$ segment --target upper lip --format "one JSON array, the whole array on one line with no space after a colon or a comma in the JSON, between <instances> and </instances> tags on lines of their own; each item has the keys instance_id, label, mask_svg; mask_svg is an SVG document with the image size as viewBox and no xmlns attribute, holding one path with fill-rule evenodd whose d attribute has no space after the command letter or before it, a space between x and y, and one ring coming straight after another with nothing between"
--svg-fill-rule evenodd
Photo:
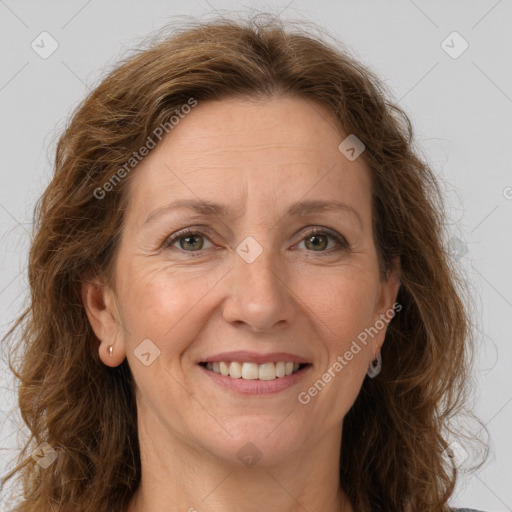
<instances>
[{"instance_id":1,"label":"upper lip","mask_svg":"<svg viewBox=\"0 0 512 512\"><path fill-rule=\"evenodd\" d=\"M303 357L298 355L282 352L275 352L263 354L247 351L232 351L218 354L207 357L203 360L201 362L250 362L261 364L268 362L279 362L277 361L291 362L303 364L309 364L309 361Z\"/></svg>"}]
</instances>

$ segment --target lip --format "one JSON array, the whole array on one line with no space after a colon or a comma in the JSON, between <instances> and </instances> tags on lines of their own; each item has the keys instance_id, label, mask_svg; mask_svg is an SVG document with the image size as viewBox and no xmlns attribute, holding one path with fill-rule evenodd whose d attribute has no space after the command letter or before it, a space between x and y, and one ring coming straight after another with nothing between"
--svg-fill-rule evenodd
<instances>
[{"instance_id":1,"label":"lip","mask_svg":"<svg viewBox=\"0 0 512 512\"><path fill-rule=\"evenodd\" d=\"M309 372L313 365L309 364L296 372L288 376L276 378L272 380L264 381L257 379L247 379L239 378L235 379L229 376L224 376L207 369L207 368L198 364L198 368L208 376L215 383L232 392L239 393L245 395L252 395L273 394L288 389L301 381ZM270 362L267 358L264 362ZM216 360L207 362L218 362ZM224 358L219 361L226 361Z\"/></svg>"},{"instance_id":2,"label":"lip","mask_svg":"<svg viewBox=\"0 0 512 512\"><path fill-rule=\"evenodd\" d=\"M244 351L231 351L207 357L199 362L205 363L212 362L251 362L261 364L269 362L273 362L275 363L280 361L304 364L310 364L310 361L300 356L283 352L276 352L264 354L260 354L256 352Z\"/></svg>"}]
</instances>

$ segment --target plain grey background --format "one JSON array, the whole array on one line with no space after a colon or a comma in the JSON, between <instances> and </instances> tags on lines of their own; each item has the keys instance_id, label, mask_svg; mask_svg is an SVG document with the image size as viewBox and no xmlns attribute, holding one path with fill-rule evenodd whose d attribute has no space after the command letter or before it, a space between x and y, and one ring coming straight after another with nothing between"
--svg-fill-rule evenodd
<instances>
[{"instance_id":1,"label":"plain grey background","mask_svg":"<svg viewBox=\"0 0 512 512\"><path fill-rule=\"evenodd\" d=\"M244 3L222 0L192 0L186 4L171 0L125 1L73 0L65 2L0 0L0 151L1 155L0 220L0 336L4 334L28 298L26 266L33 206L50 179L56 139L74 107L126 49L136 47L140 40L178 15L196 16L205 21L215 16L262 11L280 15L282 19L314 21L343 43L355 56L379 75L412 120L420 148L442 179L451 221L448 247L471 286L478 309L473 320L479 343L475 371L475 411L490 433L491 453L485 466L473 474L462 474L451 505L472 507L491 512L512 511L512 371L512 352L508 321L512 315L512 166L510 156L512 133L512 4L511 0L453 1L400 0L387 2L363 1L302 0ZM16 444L26 437L15 409L14 382L3 359L0 364L0 476L7 472Z\"/></svg>"}]
</instances>

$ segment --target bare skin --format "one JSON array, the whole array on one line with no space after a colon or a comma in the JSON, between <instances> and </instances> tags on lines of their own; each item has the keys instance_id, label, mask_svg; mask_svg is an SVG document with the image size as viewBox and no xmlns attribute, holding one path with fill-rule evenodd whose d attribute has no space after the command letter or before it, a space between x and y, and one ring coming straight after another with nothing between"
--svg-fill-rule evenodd
<instances>
[{"instance_id":1,"label":"bare skin","mask_svg":"<svg viewBox=\"0 0 512 512\"><path fill-rule=\"evenodd\" d=\"M352 345L357 336L393 308L400 283L394 271L381 281L372 231L370 173L362 158L350 162L337 147L345 137L328 111L321 106L302 99L283 97L258 102L234 99L198 104L138 166L129 187L129 202L115 272L115 290L95 282L83 285L83 298L92 327L100 341L99 354L105 365L117 366L127 357L135 379L141 452L142 480L128 508L128 512L194 511L253 512L262 510L354 512L339 482L339 459L343 419L358 395L369 365L384 343L386 326L367 342L322 389L305 404L298 400ZM283 352L303 356L310 364L307 373L291 387L272 394L246 395L219 386L198 363L213 355L234 350L246 350L260 353ZM145 224L148 215L178 199L192 199L220 203L234 210L224 217L201 215L186 209L170 209ZM296 217L285 214L290 205L303 200L338 200L354 210L319 211ZM135 350L146 338L161 352L149 366L142 363ZM248 237L252 237L263 251L250 263L235 250ZM183 236L164 248L164 241L187 226L200 234ZM250 466L238 451L245 446L258 461ZM332 232L347 240L349 249L331 237ZM311 241L309 227L324 231ZM112 358L107 348L114 343Z\"/></svg>"}]
</instances>

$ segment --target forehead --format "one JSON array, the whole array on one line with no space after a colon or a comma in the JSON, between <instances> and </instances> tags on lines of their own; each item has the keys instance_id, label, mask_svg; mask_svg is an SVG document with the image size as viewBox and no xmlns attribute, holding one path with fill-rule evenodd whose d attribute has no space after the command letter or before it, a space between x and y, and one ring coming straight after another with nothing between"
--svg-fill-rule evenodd
<instances>
[{"instance_id":1,"label":"forehead","mask_svg":"<svg viewBox=\"0 0 512 512\"><path fill-rule=\"evenodd\" d=\"M217 199L221 196L233 203L242 205L252 196L257 197L260 202L296 200L298 196L312 195L312 199L329 194L331 199L350 198L355 202L368 200L370 190L370 176L362 157L350 162L337 148L346 137L337 120L323 105L301 98L281 97L262 100L231 99L198 103L138 165L130 187L130 204L138 209L146 210L176 198Z\"/></svg>"},{"instance_id":2,"label":"forehead","mask_svg":"<svg viewBox=\"0 0 512 512\"><path fill-rule=\"evenodd\" d=\"M322 148L337 147L343 136L342 130L336 118L323 106L308 99L286 96L269 99L229 99L199 103L189 115L185 116L165 140L181 151L185 149L185 154L199 158L206 151L214 157L217 152L231 153L235 160L237 148L245 154L239 158L251 157L255 152L260 159L262 153L271 154L272 148L283 154L283 149L306 151L311 151L318 154L322 152Z\"/></svg>"}]
</instances>

